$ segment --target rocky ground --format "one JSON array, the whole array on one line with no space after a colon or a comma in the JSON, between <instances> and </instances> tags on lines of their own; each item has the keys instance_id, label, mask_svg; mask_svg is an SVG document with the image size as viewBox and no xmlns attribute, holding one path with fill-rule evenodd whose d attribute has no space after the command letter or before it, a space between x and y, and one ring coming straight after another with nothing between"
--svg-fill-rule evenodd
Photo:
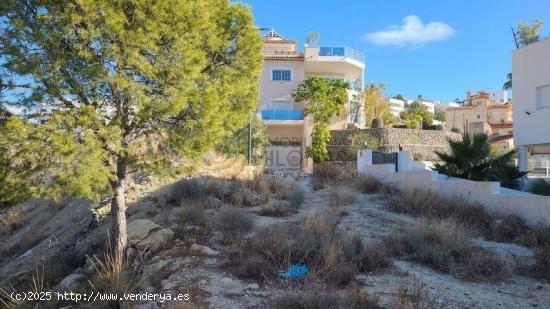
<instances>
[{"instance_id":1,"label":"rocky ground","mask_svg":"<svg viewBox=\"0 0 550 309\"><path fill-rule=\"evenodd\" d=\"M219 235L213 235L211 239L200 245L187 246L176 238L173 247L159 253L144 265L140 283L145 290L172 293L200 289L203 304L207 304L211 308L256 308L269 307L270 300L284 292L284 286L278 282L271 284L263 284L239 279L219 266L225 249L219 241ZM394 259L391 268L380 272L359 274L357 278L365 291L378 296L382 305L388 305L396 286L401 284L408 285L415 280L426 286L439 306L447 308L523 308L534 307L545 308L550 306L550 285L546 282L515 274L510 280L498 283L489 283L467 282L459 280L450 275L437 272L429 268L406 260ZM358 202L345 209L347 214L340 219L339 228L343 231L351 230L359 233L367 239L380 240L396 228L403 225L413 223L415 219L406 215L393 213L386 209L383 196L376 194L358 194ZM286 218L274 218L257 215L254 207L246 209L254 215L257 227L267 226L292 221L301 221L306 214L327 208L327 189L314 191L306 178L304 185L307 190L306 200L298 213ZM517 245L477 240L479 245L504 255L507 259L529 261L533 256L531 249ZM162 270L163 277L157 280L158 287L153 286L149 277ZM149 303L142 308L166 307L168 304L155 304Z\"/></svg>"}]
</instances>

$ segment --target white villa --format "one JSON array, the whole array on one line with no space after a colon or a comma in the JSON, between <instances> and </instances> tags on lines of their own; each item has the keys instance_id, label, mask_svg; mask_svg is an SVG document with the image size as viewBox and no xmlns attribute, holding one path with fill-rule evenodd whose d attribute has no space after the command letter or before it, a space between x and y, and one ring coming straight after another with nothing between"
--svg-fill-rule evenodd
<instances>
[{"instance_id":1,"label":"white villa","mask_svg":"<svg viewBox=\"0 0 550 309\"><path fill-rule=\"evenodd\" d=\"M311 171L313 162L305 156L305 148L311 145L311 134L313 122L308 116L304 117L304 102L294 102L291 94L304 79L310 76L319 76L329 78L345 79L351 85L346 112L338 119L333 119L330 125L330 129L343 129L350 124L360 127L364 127L361 103L354 100L355 95L363 90L365 65L363 53L348 47L306 45L303 51L298 51L295 40L286 39L272 29L263 37L264 45L263 51L264 61L260 92L259 112L263 121L267 127L267 131L270 144L267 151L267 168L279 170L294 170Z\"/></svg>"},{"instance_id":2,"label":"white villa","mask_svg":"<svg viewBox=\"0 0 550 309\"><path fill-rule=\"evenodd\" d=\"M512 74L513 96L514 102L513 107L514 121L513 126L514 144L518 147L519 155L519 168L523 171L534 171L546 168L540 164L547 164L550 154L550 39L546 39L515 50L512 56Z\"/></svg>"}]
</instances>

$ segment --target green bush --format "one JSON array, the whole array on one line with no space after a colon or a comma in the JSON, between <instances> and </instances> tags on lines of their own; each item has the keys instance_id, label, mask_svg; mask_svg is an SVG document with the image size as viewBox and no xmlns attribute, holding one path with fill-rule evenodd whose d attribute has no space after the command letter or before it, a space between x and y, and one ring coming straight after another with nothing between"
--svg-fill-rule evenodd
<instances>
[{"instance_id":1,"label":"green bush","mask_svg":"<svg viewBox=\"0 0 550 309\"><path fill-rule=\"evenodd\" d=\"M550 196L550 183L546 182L544 179L540 178L533 180L529 186L529 191L532 193L540 195L549 196Z\"/></svg>"},{"instance_id":2,"label":"green bush","mask_svg":"<svg viewBox=\"0 0 550 309\"><path fill-rule=\"evenodd\" d=\"M367 148L374 150L378 149L380 142L379 138L376 137L369 133L362 132L352 136L350 145L348 148L348 154L354 158L357 154L358 151Z\"/></svg>"}]
</instances>

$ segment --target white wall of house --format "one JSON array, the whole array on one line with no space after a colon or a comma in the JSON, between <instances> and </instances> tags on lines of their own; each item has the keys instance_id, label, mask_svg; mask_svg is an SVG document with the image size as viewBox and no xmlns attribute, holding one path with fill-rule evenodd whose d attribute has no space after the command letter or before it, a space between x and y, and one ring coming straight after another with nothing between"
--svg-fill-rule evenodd
<instances>
[{"instance_id":1,"label":"white wall of house","mask_svg":"<svg viewBox=\"0 0 550 309\"><path fill-rule=\"evenodd\" d=\"M398 99L393 98L389 98L388 101L388 102L390 106L390 112L395 116L399 117L401 112L404 111L405 107L405 101Z\"/></svg>"},{"instance_id":2,"label":"white wall of house","mask_svg":"<svg viewBox=\"0 0 550 309\"><path fill-rule=\"evenodd\" d=\"M265 60L263 66L263 71L261 76L260 99L260 110L265 109L269 109L272 100L289 100L293 101L291 94L293 90L297 88L298 84L303 81L305 77L304 72L304 65L303 61L275 60ZM272 69L291 69L291 81L272 81Z\"/></svg>"},{"instance_id":3,"label":"white wall of house","mask_svg":"<svg viewBox=\"0 0 550 309\"><path fill-rule=\"evenodd\" d=\"M546 39L516 50L513 52L512 59L513 94L514 98L513 108L514 122L513 126L514 130L514 144L519 148L519 167L523 170L527 170L527 162L529 153L545 153L550 147L550 39Z\"/></svg>"},{"instance_id":4,"label":"white wall of house","mask_svg":"<svg viewBox=\"0 0 550 309\"><path fill-rule=\"evenodd\" d=\"M514 125L514 136L516 145L524 145L550 143L550 38L513 51L513 63L512 68L514 104L513 102Z\"/></svg>"}]
</instances>

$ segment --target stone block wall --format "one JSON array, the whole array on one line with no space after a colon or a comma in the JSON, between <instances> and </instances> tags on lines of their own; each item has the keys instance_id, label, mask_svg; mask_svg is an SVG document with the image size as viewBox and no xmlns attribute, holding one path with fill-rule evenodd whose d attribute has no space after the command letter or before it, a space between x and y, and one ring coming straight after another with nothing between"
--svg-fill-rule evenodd
<instances>
[{"instance_id":1,"label":"stone block wall","mask_svg":"<svg viewBox=\"0 0 550 309\"><path fill-rule=\"evenodd\" d=\"M447 131L436 130L403 129L399 128L371 128L367 129L343 130L335 130L331 131L331 140L328 147L330 159L332 161L356 161L356 154L350 152L349 149L354 135L362 133L368 133L380 140L378 151L389 153L399 151L399 144L406 151L410 153L411 159L414 157L419 157L423 160L429 161L437 159L434 151L440 151L445 152L449 151L447 139L459 140L463 137L459 134Z\"/></svg>"}]
</instances>

